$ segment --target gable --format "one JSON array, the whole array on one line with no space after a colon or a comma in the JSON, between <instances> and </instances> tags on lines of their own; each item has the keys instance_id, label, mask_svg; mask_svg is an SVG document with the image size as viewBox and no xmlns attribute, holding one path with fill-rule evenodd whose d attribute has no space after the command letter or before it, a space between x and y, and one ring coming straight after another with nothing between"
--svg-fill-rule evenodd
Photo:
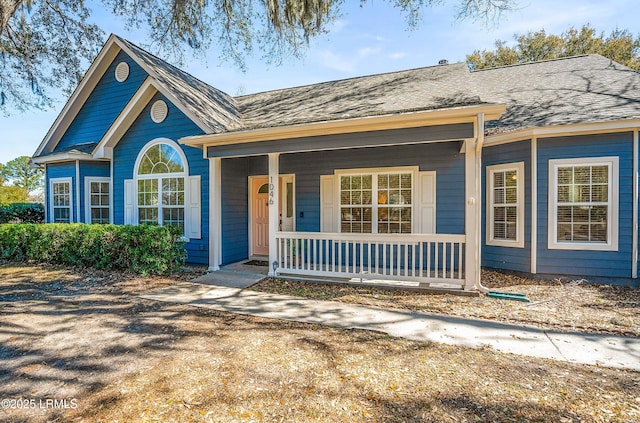
<instances>
[{"instance_id":1,"label":"gable","mask_svg":"<svg viewBox=\"0 0 640 423\"><path fill-rule=\"evenodd\" d=\"M72 122L53 150L54 153L68 150L73 145L98 142L103 136L141 85L147 76L146 72L130 57L124 51L120 51L104 73L95 87L92 91ZM122 62L126 62L129 67L129 77L121 83L116 80L115 72L117 65Z\"/></svg>"}]
</instances>

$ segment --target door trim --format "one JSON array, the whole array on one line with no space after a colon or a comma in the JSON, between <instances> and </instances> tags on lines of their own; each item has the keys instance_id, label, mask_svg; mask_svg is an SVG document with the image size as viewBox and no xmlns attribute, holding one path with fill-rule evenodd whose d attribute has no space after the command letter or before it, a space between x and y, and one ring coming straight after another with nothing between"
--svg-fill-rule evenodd
<instances>
[{"instance_id":1,"label":"door trim","mask_svg":"<svg viewBox=\"0 0 640 423\"><path fill-rule=\"evenodd\" d=\"M266 179L268 182L268 174L262 175L254 175L248 176L248 244L247 256L249 259L257 257L264 257L262 256L255 256L253 253L253 195L254 195L252 187L254 179ZM295 174L291 173L292 174L279 174L279 184L282 183L283 178L288 177L292 178L293 182L293 231L296 230L296 187ZM280 213L282 210L282 206L283 198L278 201ZM282 194L283 190L278 191Z\"/></svg>"}]
</instances>

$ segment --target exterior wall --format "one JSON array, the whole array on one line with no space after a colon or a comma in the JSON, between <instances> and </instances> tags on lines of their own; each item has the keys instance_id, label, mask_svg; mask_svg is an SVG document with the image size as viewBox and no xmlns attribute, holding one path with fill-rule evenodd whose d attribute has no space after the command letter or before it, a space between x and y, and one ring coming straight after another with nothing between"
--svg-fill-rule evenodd
<instances>
[{"instance_id":1,"label":"exterior wall","mask_svg":"<svg viewBox=\"0 0 640 423\"><path fill-rule=\"evenodd\" d=\"M487 267L522 272L531 272L531 266L531 188L531 140L529 140L483 148L482 156L482 229L482 266ZM524 248L507 247L487 245L486 231L487 227L487 187L486 170L487 166L518 162L524 162L524 185L525 190L524 217L525 232L524 243Z\"/></svg>"},{"instance_id":2,"label":"exterior wall","mask_svg":"<svg viewBox=\"0 0 640 423\"><path fill-rule=\"evenodd\" d=\"M79 168L80 181L79 186L79 192L74 194L80 196L80 209L79 214L80 218L79 222L86 222L85 205L86 207L85 184L85 177L110 177L110 162L91 162L81 161Z\"/></svg>"},{"instance_id":3,"label":"exterior wall","mask_svg":"<svg viewBox=\"0 0 640 423\"><path fill-rule=\"evenodd\" d=\"M54 151L63 151L71 145L89 142L98 142L120 113L147 76L143 69L138 66L127 54L121 51L116 57L90 95L56 147ZM125 61L129 64L130 73L128 78L122 83L115 81L115 68L121 61Z\"/></svg>"},{"instance_id":4,"label":"exterior wall","mask_svg":"<svg viewBox=\"0 0 640 423\"><path fill-rule=\"evenodd\" d=\"M113 160L113 180L114 224L124 224L124 180L132 179L136 160L141 150L148 142L158 138L168 138L175 141L181 137L202 134L201 130L176 107L160 94L156 94L150 101L114 149ZM202 234L201 239L191 239L186 246L188 262L196 264L208 264L209 208L208 196L209 190L209 166L208 161L202 157L202 150L180 145L187 158L189 170L189 175L201 175L201 204ZM151 104L160 98L168 104L168 115L164 122L157 124L152 121L150 115Z\"/></svg>"},{"instance_id":5,"label":"exterior wall","mask_svg":"<svg viewBox=\"0 0 640 423\"><path fill-rule=\"evenodd\" d=\"M335 169L368 168L402 166L419 166L419 171L436 171L437 196L436 213L436 233L464 234L464 154L459 153L460 144L456 142L439 143L369 148L286 154L280 155L280 174L295 174L296 231L315 232L320 231L320 176L333 174ZM222 160L222 180L223 264L248 258L248 176L264 175L268 173L267 156L256 157Z\"/></svg>"},{"instance_id":6,"label":"exterior wall","mask_svg":"<svg viewBox=\"0 0 640 423\"><path fill-rule=\"evenodd\" d=\"M581 277L610 278L614 283L616 279L631 277L632 257L632 249L633 175L633 145L631 133L621 133L542 139L538 140L538 193L537 197L538 205L537 217L538 223L537 273L544 275L575 275ZM549 159L600 157L619 156L619 188L618 251L598 251L552 250L548 249L548 223L549 169Z\"/></svg>"},{"instance_id":7,"label":"exterior wall","mask_svg":"<svg viewBox=\"0 0 640 423\"><path fill-rule=\"evenodd\" d=\"M69 177L72 178L72 196L71 200L72 204L72 222L78 222L78 214L76 198L76 164L74 160L73 162L47 164L47 167L45 177L45 206L47 210L47 224L53 220L50 211L50 200L49 183L50 179L55 178Z\"/></svg>"}]
</instances>

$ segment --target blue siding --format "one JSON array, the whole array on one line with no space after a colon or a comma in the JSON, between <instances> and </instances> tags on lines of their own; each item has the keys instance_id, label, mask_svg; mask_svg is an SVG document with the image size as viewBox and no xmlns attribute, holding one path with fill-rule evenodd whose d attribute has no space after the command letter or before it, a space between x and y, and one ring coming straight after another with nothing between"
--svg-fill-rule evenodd
<instances>
[{"instance_id":1,"label":"blue siding","mask_svg":"<svg viewBox=\"0 0 640 423\"><path fill-rule=\"evenodd\" d=\"M201 130L175 106L160 94L156 94L150 101L114 149L113 164L114 224L124 224L124 180L133 178L133 169L138 155L141 150L148 142L158 138L168 138L176 141L181 137L202 134ZM201 175L202 238L191 240L186 245L188 262L198 264L208 264L209 208L208 198L209 188L209 168L208 160L202 158L202 149L185 146L180 146L187 157L190 175ZM152 121L149 113L151 104L160 98L167 103L169 110L166 120L158 124Z\"/></svg>"},{"instance_id":2,"label":"blue siding","mask_svg":"<svg viewBox=\"0 0 640 423\"><path fill-rule=\"evenodd\" d=\"M248 257L248 177L250 173L259 174L264 172L249 172L249 163L260 158L238 158L236 159L224 159L221 163L222 228L222 263L226 264L239 261Z\"/></svg>"},{"instance_id":3,"label":"blue siding","mask_svg":"<svg viewBox=\"0 0 640 423\"><path fill-rule=\"evenodd\" d=\"M133 60L121 50L104 74L59 142L54 151L63 151L71 145L89 142L98 142L120 113L147 76L146 72ZM121 61L126 61L130 69L129 77L122 83L115 81L115 68Z\"/></svg>"},{"instance_id":4,"label":"blue siding","mask_svg":"<svg viewBox=\"0 0 640 423\"><path fill-rule=\"evenodd\" d=\"M82 161L80 164L80 190L78 194L80 197L80 211L79 209L80 222L86 222L85 209L86 202L85 189L85 177L110 177L110 162L90 162Z\"/></svg>"},{"instance_id":5,"label":"blue siding","mask_svg":"<svg viewBox=\"0 0 640 423\"><path fill-rule=\"evenodd\" d=\"M437 195L436 228L437 233L464 234L464 154L459 153L459 143L449 142L445 143L421 144L412 145L287 154L280 155L280 174L295 174L296 226L297 231L319 232L320 228L320 175L333 174L335 169L367 168L402 166L419 166L420 171L436 171ZM222 160L223 264L248 258L248 175L267 175L268 165L266 156Z\"/></svg>"},{"instance_id":6,"label":"blue siding","mask_svg":"<svg viewBox=\"0 0 640 423\"><path fill-rule=\"evenodd\" d=\"M632 133L609 134L543 139L538 141L538 209L537 216L539 224L538 229L538 254L537 270L539 274L560 275L577 275L585 277L627 278L631 277L632 249L632 154ZM548 204L549 182L549 159L600 157L619 156L619 216L618 251L592 251L548 250Z\"/></svg>"},{"instance_id":7,"label":"blue siding","mask_svg":"<svg viewBox=\"0 0 640 423\"><path fill-rule=\"evenodd\" d=\"M49 183L50 179L56 178L71 177L72 179L72 222L78 222L78 212L76 206L76 197L78 194L76 188L76 163L75 162L59 163L53 163L47 165L45 180L46 193L45 206L47 209L47 214L48 222L51 222L50 209L50 202Z\"/></svg>"},{"instance_id":8,"label":"blue siding","mask_svg":"<svg viewBox=\"0 0 640 423\"><path fill-rule=\"evenodd\" d=\"M530 258L531 254L531 147L530 140L484 148L482 160L483 164L482 179L482 237L483 241L482 254L482 266L487 267L522 272L530 272L531 268ZM525 230L524 248L503 247L486 245L487 203L486 189L487 185L486 174L487 166L517 162L524 162L525 206L525 216L524 220Z\"/></svg>"}]
</instances>

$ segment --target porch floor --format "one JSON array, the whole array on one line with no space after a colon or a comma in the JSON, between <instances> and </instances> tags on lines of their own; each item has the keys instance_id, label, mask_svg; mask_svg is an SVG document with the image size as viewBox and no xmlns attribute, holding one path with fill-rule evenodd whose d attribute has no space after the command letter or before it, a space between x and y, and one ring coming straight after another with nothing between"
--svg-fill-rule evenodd
<instances>
[{"instance_id":1,"label":"porch floor","mask_svg":"<svg viewBox=\"0 0 640 423\"><path fill-rule=\"evenodd\" d=\"M192 282L209 285L221 286L223 287L244 289L254 284L264 278L268 272L268 267L264 266L258 266L245 264L246 260L241 262L233 263L228 265L222 266L220 270L213 272L209 272L193 280Z\"/></svg>"}]
</instances>

